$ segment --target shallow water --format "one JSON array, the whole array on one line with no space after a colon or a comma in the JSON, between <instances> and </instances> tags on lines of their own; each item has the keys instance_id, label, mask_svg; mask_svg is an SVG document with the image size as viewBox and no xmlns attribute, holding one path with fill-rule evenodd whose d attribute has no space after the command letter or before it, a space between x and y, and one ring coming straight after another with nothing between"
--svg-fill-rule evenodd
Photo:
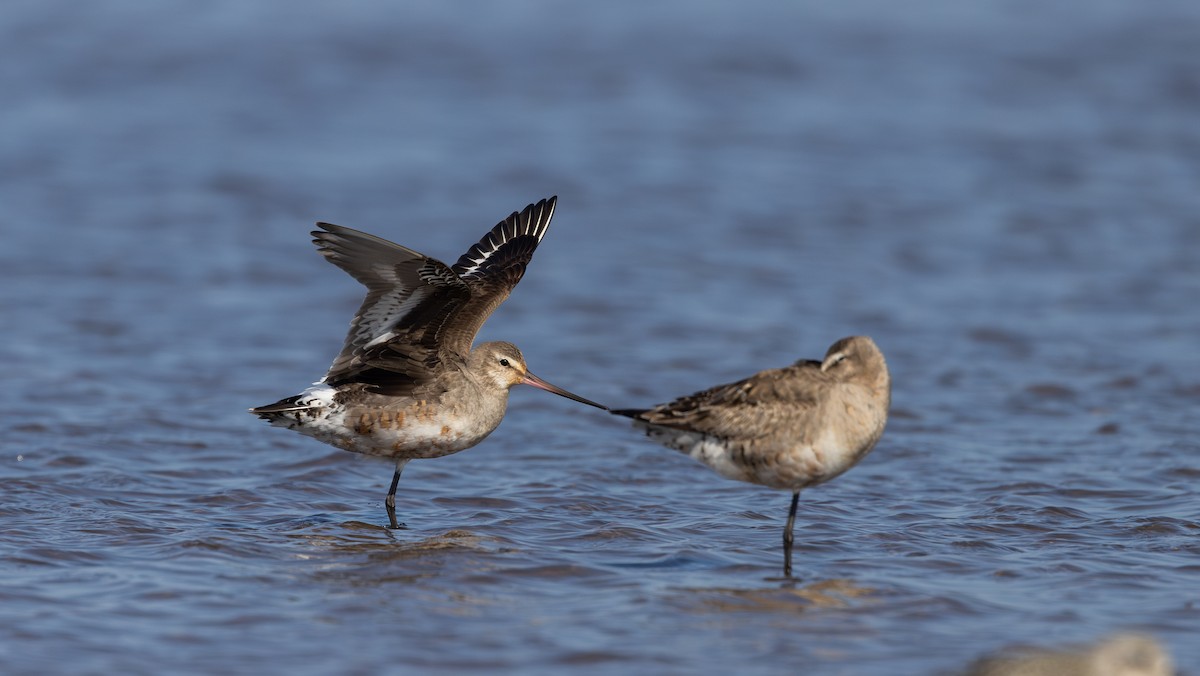
<instances>
[{"instance_id":1,"label":"shallow water","mask_svg":"<svg viewBox=\"0 0 1200 676\"><path fill-rule=\"evenodd\" d=\"M1089 642L1118 629L1140 629L1164 641L1184 673L1200 673L1200 416L1200 55L1200 11L1190 2L942 3L653 3L563 7L534 0L510 5L248 5L225 1L149 9L142 3L13 3L0 10L1 135L0 364L1 531L0 670L6 673L290 673L465 672L949 674L1001 645ZM389 467L262 424L244 410L294 393L321 375L338 348L361 289L314 253L306 235L316 219L359 227L451 262L506 213L551 193L561 196L555 222L520 287L483 330L521 345L534 372L584 396L620 406L649 404L822 352L843 334L871 334L888 356L895 384L892 420L878 448L846 476L802 495L795 584L777 580L787 495L731 482L641 438L619 420L528 388L514 390L506 423L475 450L407 467L397 507L409 530L382 529Z\"/></svg>"}]
</instances>

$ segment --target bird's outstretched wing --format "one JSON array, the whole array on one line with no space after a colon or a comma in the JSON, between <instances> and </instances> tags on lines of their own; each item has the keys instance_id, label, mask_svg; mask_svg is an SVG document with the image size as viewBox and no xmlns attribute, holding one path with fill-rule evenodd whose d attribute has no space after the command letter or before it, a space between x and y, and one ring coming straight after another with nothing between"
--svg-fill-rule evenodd
<instances>
[{"instance_id":1,"label":"bird's outstretched wing","mask_svg":"<svg viewBox=\"0 0 1200 676\"><path fill-rule=\"evenodd\" d=\"M444 359L467 355L478 329L520 279L553 213L554 197L535 204L501 222L451 268L440 261L384 239L346 227L323 223L312 233L320 254L366 286L368 293L352 322L342 349L322 381L331 385L360 381L376 391L401 395L436 376Z\"/></svg>"},{"instance_id":2,"label":"bird's outstretched wing","mask_svg":"<svg viewBox=\"0 0 1200 676\"><path fill-rule=\"evenodd\" d=\"M515 212L499 223L477 243L461 256L451 269L467 284L471 292L470 298L443 331L446 349L465 354L469 351L476 335L489 316L508 297L523 275L554 214L557 198L553 196L528 206L520 212Z\"/></svg>"}]
</instances>

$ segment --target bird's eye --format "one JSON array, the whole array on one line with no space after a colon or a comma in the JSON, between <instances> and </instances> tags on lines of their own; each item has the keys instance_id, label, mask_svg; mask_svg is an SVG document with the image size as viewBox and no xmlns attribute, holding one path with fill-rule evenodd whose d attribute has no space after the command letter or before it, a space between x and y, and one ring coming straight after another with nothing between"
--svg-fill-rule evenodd
<instances>
[{"instance_id":1,"label":"bird's eye","mask_svg":"<svg viewBox=\"0 0 1200 676\"><path fill-rule=\"evenodd\" d=\"M506 358L502 358L499 360L499 364L504 367L509 367L510 363L508 359Z\"/></svg>"}]
</instances>

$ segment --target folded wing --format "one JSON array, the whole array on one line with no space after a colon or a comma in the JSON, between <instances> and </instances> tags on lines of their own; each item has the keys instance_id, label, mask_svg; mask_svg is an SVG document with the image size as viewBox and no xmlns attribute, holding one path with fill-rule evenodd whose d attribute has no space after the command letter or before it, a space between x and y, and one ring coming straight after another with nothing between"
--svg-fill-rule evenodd
<instances>
[{"instance_id":1,"label":"folded wing","mask_svg":"<svg viewBox=\"0 0 1200 676\"><path fill-rule=\"evenodd\" d=\"M648 424L700 433L722 440L749 440L759 436L769 435L781 428L781 423L814 416L822 387L830 378L820 370L820 362L801 362L789 367L764 371L734 383L717 386L646 410L617 410L613 412ZM808 426L786 425L789 429Z\"/></svg>"}]
</instances>

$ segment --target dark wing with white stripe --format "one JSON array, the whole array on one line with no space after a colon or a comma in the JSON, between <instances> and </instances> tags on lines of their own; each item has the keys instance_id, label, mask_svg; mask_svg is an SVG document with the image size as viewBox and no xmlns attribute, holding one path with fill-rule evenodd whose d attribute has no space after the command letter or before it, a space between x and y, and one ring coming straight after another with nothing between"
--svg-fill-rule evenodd
<instances>
[{"instance_id":1,"label":"dark wing with white stripe","mask_svg":"<svg viewBox=\"0 0 1200 676\"><path fill-rule=\"evenodd\" d=\"M342 350L322 381L332 385L361 381L377 391L398 396L435 377L445 357L468 354L478 329L518 282L553 213L553 197L511 215L468 251L452 268L439 261L386 240L349 228L323 223L312 233L320 254L365 285L369 291L351 325Z\"/></svg>"},{"instance_id":2,"label":"dark wing with white stripe","mask_svg":"<svg viewBox=\"0 0 1200 676\"><path fill-rule=\"evenodd\" d=\"M347 382L366 382L381 391L400 394L435 376L441 359L439 332L447 321L465 306L471 295L468 286L444 263L378 237L349 228L325 223L317 223L323 230L313 232L314 242L322 255L366 286L369 292L352 321L342 350L322 381L335 386Z\"/></svg>"},{"instance_id":3,"label":"dark wing with white stripe","mask_svg":"<svg viewBox=\"0 0 1200 676\"><path fill-rule=\"evenodd\" d=\"M469 351L477 333L492 312L506 299L522 277L553 216L557 198L552 196L511 215L499 223L455 263L452 269L470 288L471 296L467 303L445 327L443 339L447 348L464 354Z\"/></svg>"}]
</instances>

